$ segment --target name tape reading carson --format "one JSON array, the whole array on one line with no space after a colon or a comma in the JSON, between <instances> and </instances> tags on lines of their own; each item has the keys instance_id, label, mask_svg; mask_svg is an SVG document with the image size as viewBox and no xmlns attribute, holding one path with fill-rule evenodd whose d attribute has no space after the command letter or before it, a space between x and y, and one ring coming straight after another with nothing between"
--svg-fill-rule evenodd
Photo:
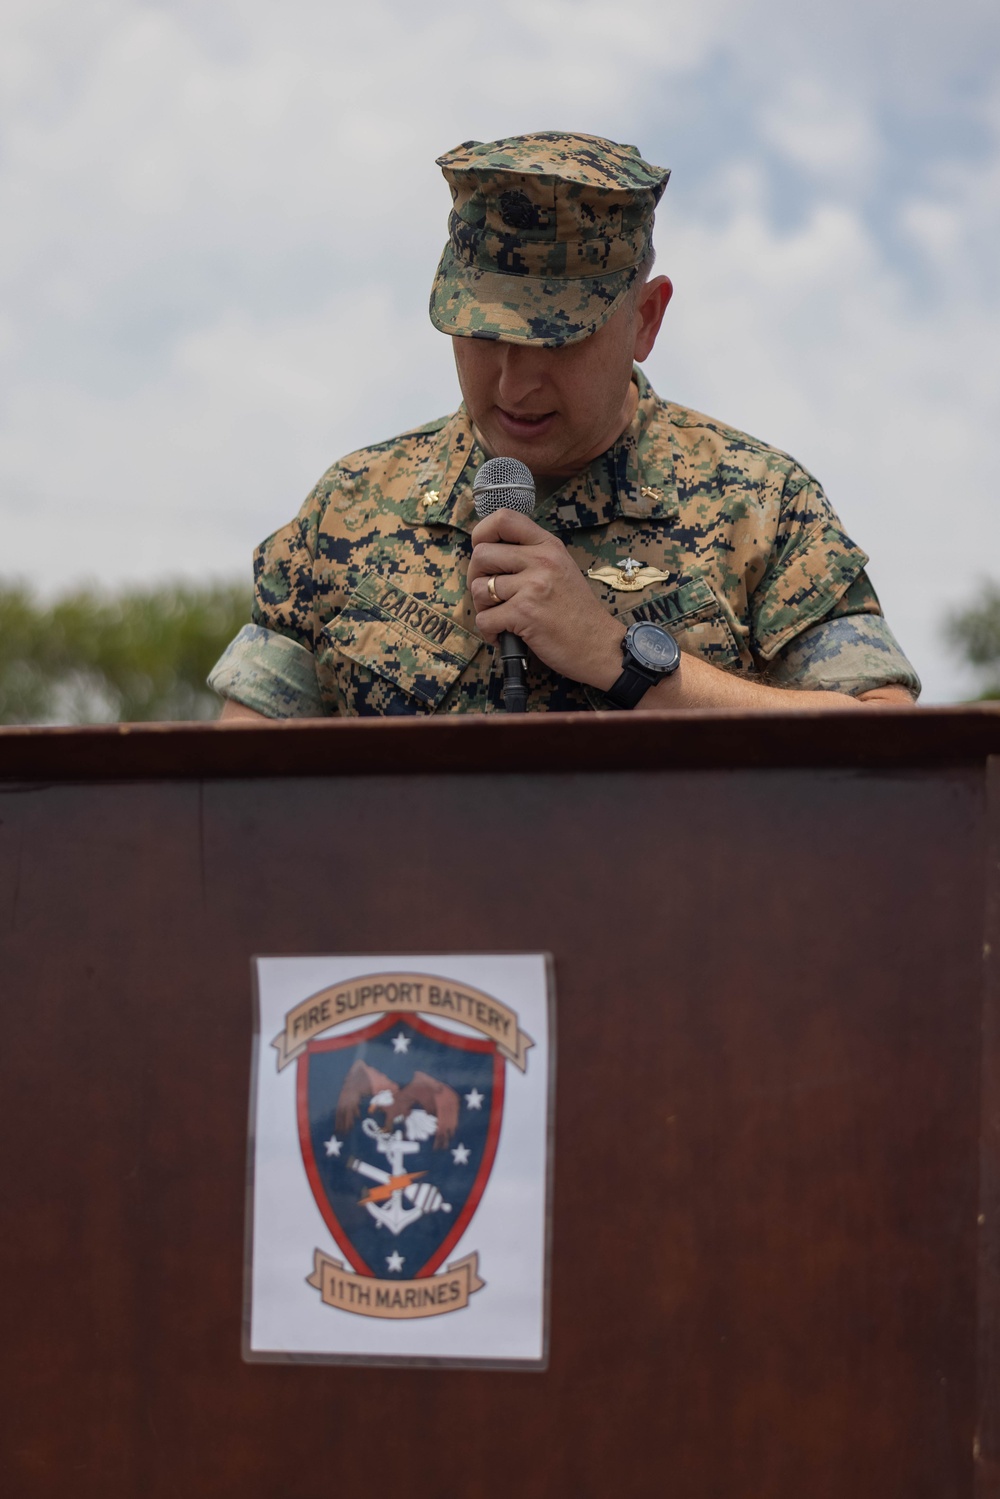
<instances>
[{"instance_id":1,"label":"name tape reading carson","mask_svg":"<svg viewBox=\"0 0 1000 1499\"><path fill-rule=\"evenodd\" d=\"M543 1353L545 1220L548 1115L548 984L544 958L522 955L461 960L462 973L447 977L414 969L338 976L286 1008L290 964L316 966L318 960L258 959L259 1022L274 1051L257 1050L249 1357L279 1354L536 1362ZM280 1272L300 1255L303 1272L293 1280ZM490 991L474 982L477 966L489 970ZM317 1214L327 1242L316 1242ZM311 1298L311 1315L302 1303L303 1287Z\"/></svg>"}]
</instances>

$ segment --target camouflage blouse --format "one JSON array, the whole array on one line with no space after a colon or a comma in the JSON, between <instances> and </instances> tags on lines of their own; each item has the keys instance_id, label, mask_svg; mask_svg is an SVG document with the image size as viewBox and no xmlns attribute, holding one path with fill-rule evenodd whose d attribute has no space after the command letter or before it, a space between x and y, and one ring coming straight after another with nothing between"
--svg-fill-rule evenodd
<instances>
[{"instance_id":1,"label":"camouflage blouse","mask_svg":"<svg viewBox=\"0 0 1000 1499\"><path fill-rule=\"evenodd\" d=\"M899 683L916 696L920 683L885 622L864 568L868 559L845 533L818 483L788 456L718 422L658 398L637 369L639 400L635 421L611 449L537 505L536 521L562 539L605 608L627 623L641 619L665 624L683 649L723 669L781 686L855 693ZM463 406L456 414L343 458L322 477L293 521L262 542L255 555L254 620L233 640L208 680L217 691L271 717L502 711L501 681L493 652L475 631L475 610L465 582L474 525L473 478L484 455ZM601 708L603 695L533 662L529 671L529 711Z\"/></svg>"}]
</instances>

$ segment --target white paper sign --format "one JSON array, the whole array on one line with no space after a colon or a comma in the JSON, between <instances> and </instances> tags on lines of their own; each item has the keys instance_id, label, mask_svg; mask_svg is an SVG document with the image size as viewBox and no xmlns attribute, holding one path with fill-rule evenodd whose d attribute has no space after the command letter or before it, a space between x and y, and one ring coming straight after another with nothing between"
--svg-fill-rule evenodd
<instances>
[{"instance_id":1,"label":"white paper sign","mask_svg":"<svg viewBox=\"0 0 1000 1499\"><path fill-rule=\"evenodd\" d=\"M547 1356L548 1214L552 1101L551 970L545 954L264 957L255 958L257 1005L250 1122L250 1185L244 1354L250 1360L483 1363L544 1368Z\"/></svg>"}]
</instances>

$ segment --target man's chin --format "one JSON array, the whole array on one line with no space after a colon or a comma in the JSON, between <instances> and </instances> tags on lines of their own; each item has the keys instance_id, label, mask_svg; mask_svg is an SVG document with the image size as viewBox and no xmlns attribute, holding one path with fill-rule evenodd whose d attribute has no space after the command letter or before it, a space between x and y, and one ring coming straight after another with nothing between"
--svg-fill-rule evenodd
<instances>
[{"instance_id":1,"label":"man's chin","mask_svg":"<svg viewBox=\"0 0 1000 1499\"><path fill-rule=\"evenodd\" d=\"M556 471L561 454L557 428L559 419L555 413L537 423L514 422L500 413L494 413L488 423L483 423L480 431L493 455L510 457L523 461L536 475Z\"/></svg>"}]
</instances>

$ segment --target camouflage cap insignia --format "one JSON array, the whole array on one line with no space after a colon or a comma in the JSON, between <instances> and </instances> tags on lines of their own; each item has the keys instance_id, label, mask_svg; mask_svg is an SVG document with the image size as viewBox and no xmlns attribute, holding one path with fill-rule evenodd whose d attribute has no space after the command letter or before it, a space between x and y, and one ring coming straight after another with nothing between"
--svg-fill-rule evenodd
<instances>
[{"instance_id":1,"label":"camouflage cap insignia","mask_svg":"<svg viewBox=\"0 0 1000 1499\"><path fill-rule=\"evenodd\" d=\"M609 565L588 568L586 576L602 583L616 591L632 592L641 590L655 583L669 581L671 575L655 567L642 565L632 558L628 557L621 560L617 568Z\"/></svg>"}]
</instances>

